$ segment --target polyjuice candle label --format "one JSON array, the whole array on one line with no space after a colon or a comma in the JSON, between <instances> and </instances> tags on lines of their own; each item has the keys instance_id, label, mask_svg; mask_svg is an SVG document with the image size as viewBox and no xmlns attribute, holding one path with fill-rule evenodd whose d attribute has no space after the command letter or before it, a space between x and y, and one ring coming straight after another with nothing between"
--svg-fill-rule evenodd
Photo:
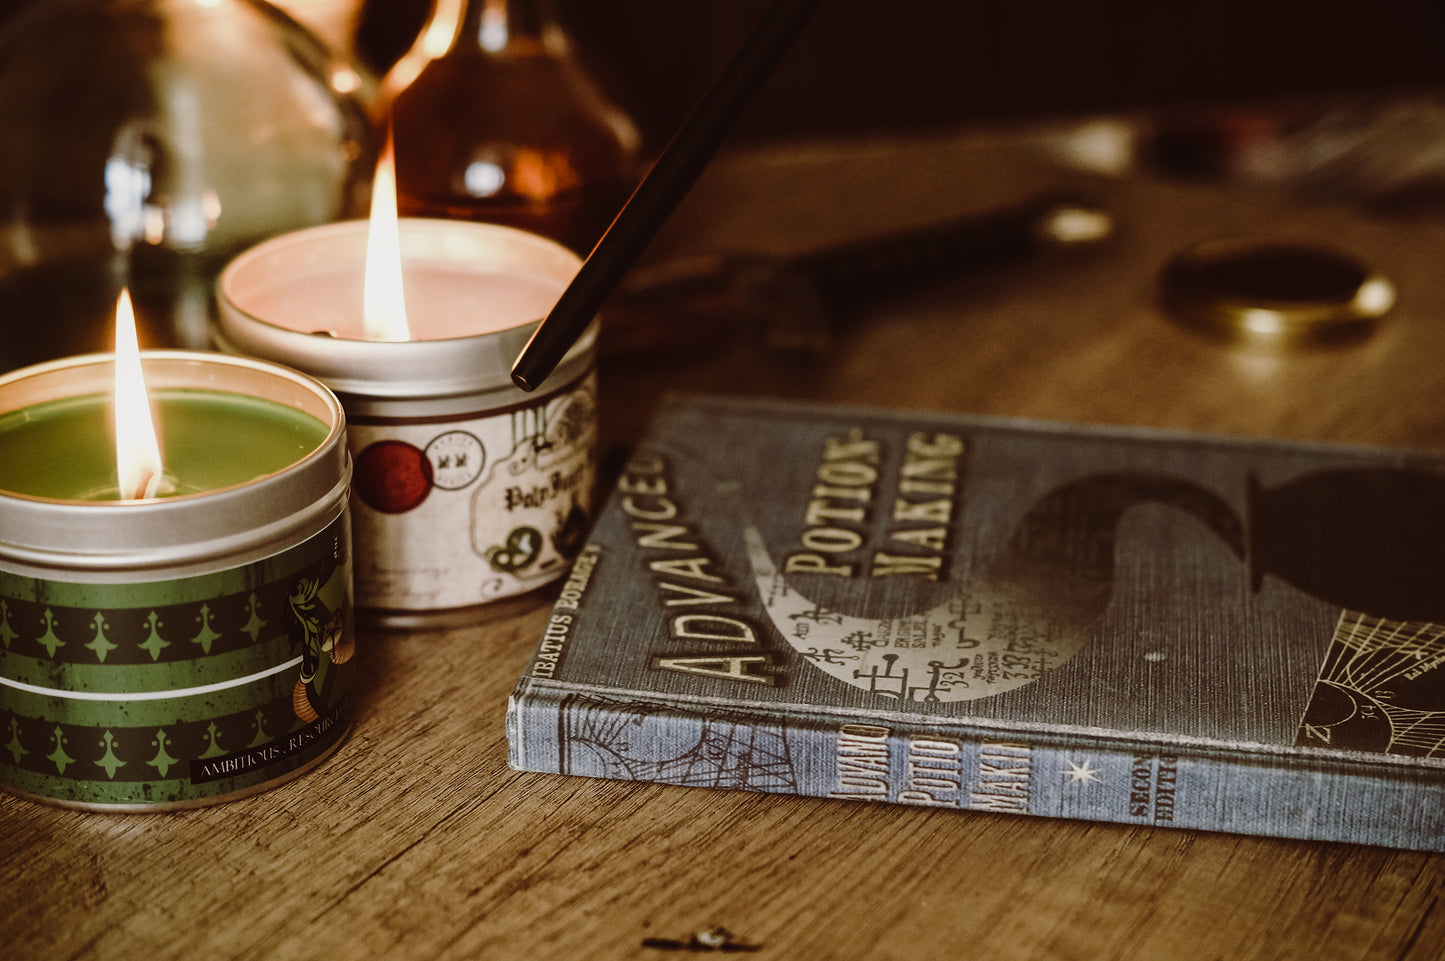
<instances>
[{"instance_id":1,"label":"polyjuice candle label","mask_svg":"<svg viewBox=\"0 0 1445 961\"><path fill-rule=\"evenodd\" d=\"M364 609L426 612L468 607L524 593L560 577L581 546L592 516L596 479L596 375L589 373L577 382L537 400L507 408L442 417L373 417L348 415L348 438L355 462L352 509L357 549L357 604Z\"/></svg>"}]
</instances>

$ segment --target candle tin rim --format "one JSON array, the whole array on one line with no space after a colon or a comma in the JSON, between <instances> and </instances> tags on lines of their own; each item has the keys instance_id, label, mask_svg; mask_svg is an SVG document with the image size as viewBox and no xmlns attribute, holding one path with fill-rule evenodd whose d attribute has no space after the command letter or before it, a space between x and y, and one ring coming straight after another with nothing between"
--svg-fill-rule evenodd
<instances>
[{"instance_id":1,"label":"candle tin rim","mask_svg":"<svg viewBox=\"0 0 1445 961\"><path fill-rule=\"evenodd\" d=\"M45 497L0 489L0 498L83 506L88 509L119 511L129 508L143 511L162 509L166 505L192 499L214 496L236 488L249 487L301 467L310 459L324 457L324 450L345 431L345 414L339 400L329 388L303 373L269 361L214 352L173 350L146 350L141 352L143 369L166 363L199 361L206 364L218 363L237 368L249 369L289 380L312 393L326 409L326 416L319 416L311 411L305 411L328 427L327 436L312 450L284 468L261 477L220 488L144 500L95 501ZM0 375L0 391L10 384L85 366L109 367L114 365L114 354L92 353L47 361ZM158 389L175 385L147 384Z\"/></svg>"},{"instance_id":2,"label":"candle tin rim","mask_svg":"<svg viewBox=\"0 0 1445 961\"><path fill-rule=\"evenodd\" d=\"M328 431L316 447L280 470L237 484L196 493L139 501L90 501L42 497L0 489L0 558L43 567L57 566L76 573L154 570L217 555L216 541L225 541L229 565L242 556L263 556L275 541L289 537L298 525L320 529L344 508L352 468L345 444L346 415L338 399L325 385L303 373L268 361L208 351L142 351L142 365L156 388L183 386L245 394L238 385L258 378L289 386L296 396L313 400L313 406L290 405L319 419ZM87 354L41 363L0 376L0 388L36 378L63 378L67 372L114 367L112 354ZM173 381L186 367L206 366L212 376L222 370L220 381L180 385Z\"/></svg>"},{"instance_id":3,"label":"candle tin rim","mask_svg":"<svg viewBox=\"0 0 1445 961\"><path fill-rule=\"evenodd\" d=\"M342 394L383 397L447 396L503 389L524 393L510 379L511 366L540 323L541 317L514 326L456 337L402 341L377 341L325 336L277 324L249 310L236 289L248 272L267 260L311 245L358 244L363 253L370 224L367 219L353 219L297 230L263 241L232 259L221 271L216 284L218 311L212 338L223 351L274 358L306 372ZM519 252L540 254L561 290L581 266L581 258L565 246L534 233L502 225L435 218L403 217L399 219L402 246L414 255L419 244L425 251L445 246L444 259L465 265L481 260L479 252L463 258L455 245L441 245L434 235L460 235L495 254L517 256ZM571 381L592 363L599 325L595 318L563 359L551 379L555 382Z\"/></svg>"}]
</instances>

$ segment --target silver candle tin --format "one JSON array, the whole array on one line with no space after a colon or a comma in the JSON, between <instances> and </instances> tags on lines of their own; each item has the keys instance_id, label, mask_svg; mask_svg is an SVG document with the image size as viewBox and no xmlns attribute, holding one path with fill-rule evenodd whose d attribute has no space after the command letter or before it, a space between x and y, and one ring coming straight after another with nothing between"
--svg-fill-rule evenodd
<instances>
[{"instance_id":1,"label":"silver candle tin","mask_svg":"<svg viewBox=\"0 0 1445 961\"><path fill-rule=\"evenodd\" d=\"M528 394L511 383L510 367L541 318L531 316L498 330L481 297L473 334L435 338L420 328L414 340L385 342L325 334L325 320L269 308L278 289L334 274L338 264L361 265L365 258L368 222L350 221L291 233L260 244L233 260L219 276L217 345L225 351L268 358L307 372L334 389L346 409L356 476L351 508L355 535L358 615L367 623L395 627L440 625L474 620L502 599L523 600L564 573L584 540L595 504L597 429L595 368L597 327L595 320L540 391ZM404 218L399 223L403 264L484 265L489 273L515 272L555 288L554 302L581 266L577 255L550 240L516 229L476 223Z\"/></svg>"},{"instance_id":2,"label":"silver candle tin","mask_svg":"<svg viewBox=\"0 0 1445 961\"><path fill-rule=\"evenodd\" d=\"M11 791L56 804L99 810L146 811L214 803L274 787L314 767L337 748L349 726L355 650L347 495L351 472L342 407L323 385L296 372L255 360L179 351L142 354L148 388L201 388L265 398L311 414L327 429L321 445L284 469L227 488L143 501L85 502L0 493L0 783ZM113 358L95 354L43 364L0 378L0 415L52 400L109 392L113 375Z\"/></svg>"}]
</instances>

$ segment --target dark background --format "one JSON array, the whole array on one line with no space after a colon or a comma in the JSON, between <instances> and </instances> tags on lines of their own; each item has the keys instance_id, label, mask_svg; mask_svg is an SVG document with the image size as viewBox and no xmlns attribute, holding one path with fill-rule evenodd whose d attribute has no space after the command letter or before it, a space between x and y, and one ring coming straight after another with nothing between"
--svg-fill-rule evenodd
<instances>
[{"instance_id":1,"label":"dark background","mask_svg":"<svg viewBox=\"0 0 1445 961\"><path fill-rule=\"evenodd\" d=\"M1380 0L1343 3L1326 0L1035 0L1028 2L942 0L824 0L818 15L737 127L737 138L938 127L977 121L1264 100L1336 93L1432 89L1445 81L1445 4L1438 0ZM634 115L652 148L661 145L768 8L768 0L551 0L583 56L609 92ZM383 71L411 42L429 7L429 0L364 0L357 50L370 68ZM0 25L28 4L63 0L0 0Z\"/></svg>"},{"instance_id":2,"label":"dark background","mask_svg":"<svg viewBox=\"0 0 1445 961\"><path fill-rule=\"evenodd\" d=\"M1316 0L1034 0L1030 2L973 2L962 0L825 0L813 22L739 124L737 137L955 126L964 122L1322 95L1339 92L1431 89L1445 80L1445 5L1438 0L1385 0L1345 3ZM633 113L652 145L665 140L768 8L768 0L554 0L557 13L608 90ZM383 65L408 45L428 6L426 0L368 0L357 45L364 59Z\"/></svg>"}]
</instances>

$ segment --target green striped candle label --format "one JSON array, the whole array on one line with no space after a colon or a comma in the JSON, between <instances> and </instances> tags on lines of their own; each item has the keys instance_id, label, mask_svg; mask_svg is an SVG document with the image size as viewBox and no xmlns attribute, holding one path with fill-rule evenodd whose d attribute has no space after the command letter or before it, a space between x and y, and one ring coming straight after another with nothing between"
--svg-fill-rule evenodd
<instances>
[{"instance_id":1,"label":"green striped candle label","mask_svg":"<svg viewBox=\"0 0 1445 961\"><path fill-rule=\"evenodd\" d=\"M92 807L166 807L197 803L265 787L317 762L336 746L349 724L347 708L355 670L350 548L345 515L321 532L293 548L263 560L210 574L131 584L85 584L27 577L0 570L0 784L46 799Z\"/></svg>"}]
</instances>

